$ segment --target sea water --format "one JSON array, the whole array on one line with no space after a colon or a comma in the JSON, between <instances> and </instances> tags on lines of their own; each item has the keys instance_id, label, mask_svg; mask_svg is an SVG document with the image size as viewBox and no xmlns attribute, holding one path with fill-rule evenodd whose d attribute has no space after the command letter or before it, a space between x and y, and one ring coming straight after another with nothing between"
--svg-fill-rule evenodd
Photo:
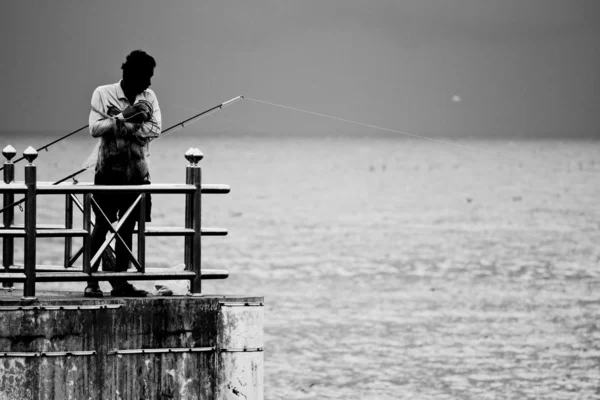
<instances>
[{"instance_id":1,"label":"sea water","mask_svg":"<svg viewBox=\"0 0 600 400\"><path fill-rule=\"evenodd\" d=\"M196 135L170 135L152 144L152 178L155 183L184 183L186 163L183 154L190 147L201 148L204 183L228 183L233 190L227 195L205 195L203 202L203 225L228 228L229 236L203 238L203 267L229 270L228 280L203 282L204 293L265 295L265 394L267 399L600 399L600 227L599 142L587 140L455 140L456 145L395 137ZM84 133L41 152L37 161L39 180L55 181L81 168L95 141ZM174 266L183 261L183 239L147 237L147 264L149 268ZM183 195L154 195L152 225L183 226ZM64 198L47 196L39 199L38 223L62 223ZM39 239L38 264L62 264L63 252L60 239ZM5 135L3 140L21 152L29 145L40 147L54 137ZM93 181L88 171L76 178L81 181ZM68 284L68 289L83 290L83 283ZM17 164L17 179L23 178L23 164ZM17 261L23 257L17 240Z\"/></svg>"}]
</instances>

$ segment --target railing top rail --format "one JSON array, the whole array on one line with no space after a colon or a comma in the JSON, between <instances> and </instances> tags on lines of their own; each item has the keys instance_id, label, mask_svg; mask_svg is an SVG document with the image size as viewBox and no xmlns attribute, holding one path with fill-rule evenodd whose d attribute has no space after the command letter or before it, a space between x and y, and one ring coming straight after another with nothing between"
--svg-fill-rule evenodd
<instances>
[{"instance_id":1,"label":"railing top rail","mask_svg":"<svg viewBox=\"0 0 600 400\"><path fill-rule=\"evenodd\" d=\"M40 184L37 187L37 194L76 194L111 192L146 193L165 193L169 194L184 193L193 193L195 189L194 185L182 184L158 184L136 185L92 185L94 184L85 185L78 184L64 185Z\"/></svg>"},{"instance_id":2,"label":"railing top rail","mask_svg":"<svg viewBox=\"0 0 600 400\"><path fill-rule=\"evenodd\" d=\"M55 185L49 182L38 182L36 190L38 194L78 194L108 192L148 193L167 194L193 193L196 186L185 184L158 184L136 185L95 185L92 183L76 183L68 182ZM23 183L16 182L8 184L0 182L0 193L24 193L28 187ZM202 193L211 194L222 194L230 192L230 186L221 184L203 184L201 187Z\"/></svg>"},{"instance_id":3,"label":"railing top rail","mask_svg":"<svg viewBox=\"0 0 600 400\"><path fill-rule=\"evenodd\" d=\"M207 194L224 194L229 193L231 189L229 185L221 184L202 184L201 187L201 192Z\"/></svg>"},{"instance_id":4,"label":"railing top rail","mask_svg":"<svg viewBox=\"0 0 600 400\"><path fill-rule=\"evenodd\" d=\"M24 183L20 182L16 182L6 183L0 182L0 193L23 193L26 191L27 187Z\"/></svg>"}]
</instances>

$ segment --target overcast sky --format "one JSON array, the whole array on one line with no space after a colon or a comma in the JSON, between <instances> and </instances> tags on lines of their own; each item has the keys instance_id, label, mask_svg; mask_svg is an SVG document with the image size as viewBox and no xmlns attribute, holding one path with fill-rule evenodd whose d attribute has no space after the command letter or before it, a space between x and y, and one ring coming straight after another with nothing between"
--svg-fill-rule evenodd
<instances>
[{"instance_id":1,"label":"overcast sky","mask_svg":"<svg viewBox=\"0 0 600 400\"><path fill-rule=\"evenodd\" d=\"M120 66L129 51L141 48L155 57L158 64L153 84L168 126L192 114L241 94L273 102L417 134L489 136L590 136L600 134L600 0L304 0L128 1L2 0L0 18L1 63L0 72L2 131L68 131L86 124L91 94L96 86L120 80ZM360 131L364 128L244 100L193 126L196 132L303 132L307 133Z\"/></svg>"}]
</instances>

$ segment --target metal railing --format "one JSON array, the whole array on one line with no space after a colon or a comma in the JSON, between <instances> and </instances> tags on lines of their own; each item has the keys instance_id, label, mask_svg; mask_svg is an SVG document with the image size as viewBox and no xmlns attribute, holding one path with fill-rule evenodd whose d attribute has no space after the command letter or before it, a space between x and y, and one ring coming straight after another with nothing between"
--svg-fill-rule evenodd
<instances>
[{"instance_id":1,"label":"metal railing","mask_svg":"<svg viewBox=\"0 0 600 400\"><path fill-rule=\"evenodd\" d=\"M23 153L29 164L25 166L24 182L15 182L14 177L14 165L11 160L17 152L9 145L2 152L6 159L4 166L4 182L0 184L0 192L3 196L3 226L0 230L3 246L2 263L4 268L0 270L0 280L5 288L11 288L14 282L23 282L23 299L35 299L36 282L103 281L115 279L138 280L162 279L167 280L189 280L191 293L201 293L201 279L224 279L228 277L228 271L201 269L201 236L223 236L228 234L227 229L202 227L202 194L228 194L230 190L228 185L202 183L202 171L198 163L204 156L198 149L190 149L184 154L189 163L186 169L186 184L155 184L116 186L74 182L61 182L57 184L37 181L37 167L32 163L37 157L36 150L30 147ZM138 205L139 218L134 233L137 237L137 260L131 249L126 246L130 260L136 268L136 272L91 272L91 266L98 262L104 251L113 251L109 247L112 240L122 240L118 232L125 220L131 216ZM92 208L96 209L96 218L107 218L93 197L95 193L135 193L138 197L114 226L110 224L109 233L99 250L94 255L91 248ZM145 267L146 261L146 236L184 236L184 271L168 272L148 272ZM185 194L185 218L184 227L146 227L146 194ZM45 225L37 223L37 195L65 195L65 212L64 225ZM37 238L64 237L64 262L62 266L36 265ZM23 265L14 265L14 238L24 238L24 250ZM24 225L14 223L14 206L24 203ZM73 227L74 205L83 213L82 228ZM83 246L73 254L73 238L83 237ZM76 270L74 263L82 256L82 269ZM25 199L14 202L15 194L25 194ZM78 194L83 196L83 201L79 201Z\"/></svg>"}]
</instances>

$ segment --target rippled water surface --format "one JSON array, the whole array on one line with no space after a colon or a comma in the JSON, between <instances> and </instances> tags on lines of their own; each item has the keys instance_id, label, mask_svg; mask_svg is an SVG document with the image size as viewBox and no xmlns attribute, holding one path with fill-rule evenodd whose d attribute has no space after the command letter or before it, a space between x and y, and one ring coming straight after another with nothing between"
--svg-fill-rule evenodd
<instances>
[{"instance_id":1,"label":"rippled water surface","mask_svg":"<svg viewBox=\"0 0 600 400\"><path fill-rule=\"evenodd\" d=\"M595 141L459 141L478 150L429 142L394 138L209 137L172 135L154 144L152 158L153 182L183 182L186 163L182 155L191 145L204 151L204 182L231 184L230 195L204 197L204 225L229 228L228 236L203 239L204 266L229 269L230 279L204 283L204 292L265 295L265 395L269 399L600 399L600 206L600 143ZM38 161L40 180L56 180L78 169L94 144L85 134L41 154ZM167 238L148 238L150 267L177 265L183 258L183 242ZM157 225L183 224L183 198L176 196L155 196L153 222ZM61 222L62 203L57 199L42 199L39 222ZM39 263L61 263L62 248L46 238L38 253ZM28 145L41 146L48 138L20 137L10 139L20 151ZM92 175L86 172L79 180L90 181Z\"/></svg>"}]
</instances>

